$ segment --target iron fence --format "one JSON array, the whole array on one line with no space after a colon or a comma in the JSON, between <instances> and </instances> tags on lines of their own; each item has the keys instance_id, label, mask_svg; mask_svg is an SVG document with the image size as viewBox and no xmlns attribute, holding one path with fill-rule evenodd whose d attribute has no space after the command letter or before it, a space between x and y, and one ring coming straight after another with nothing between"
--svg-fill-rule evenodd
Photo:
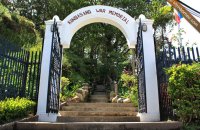
<instances>
[{"instance_id":1,"label":"iron fence","mask_svg":"<svg viewBox=\"0 0 200 130\"><path fill-rule=\"evenodd\" d=\"M158 84L159 94L160 112L161 120L175 119L175 115L173 111L172 102L169 96L167 91L168 85L168 78L169 78L166 74L164 70L164 68L168 68L175 64L191 64L194 62L200 62L199 52L198 48L194 48L193 46L192 48L186 47L188 48L183 47L179 48L181 47L176 48L170 46L165 48L157 54L157 74Z\"/></svg>"},{"instance_id":2,"label":"iron fence","mask_svg":"<svg viewBox=\"0 0 200 130\"><path fill-rule=\"evenodd\" d=\"M1 45L0 52L0 100L4 100L6 98L25 97L29 99L33 100L37 102L38 92L39 88L40 70L41 53L39 52L33 52L27 51L9 43L9 44L4 40L0 40L0 47Z\"/></svg>"}]
</instances>

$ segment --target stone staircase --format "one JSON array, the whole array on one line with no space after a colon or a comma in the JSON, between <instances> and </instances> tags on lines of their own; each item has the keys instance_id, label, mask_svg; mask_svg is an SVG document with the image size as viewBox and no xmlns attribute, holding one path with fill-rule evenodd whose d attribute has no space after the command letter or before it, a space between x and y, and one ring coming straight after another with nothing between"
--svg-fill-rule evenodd
<instances>
[{"instance_id":1,"label":"stone staircase","mask_svg":"<svg viewBox=\"0 0 200 130\"><path fill-rule=\"evenodd\" d=\"M61 116L57 118L58 122L138 122L140 121L139 117L136 117L137 114L136 109L132 104L125 104L107 103L100 103L94 102L96 103L72 103L67 105L69 106L63 106L60 112Z\"/></svg>"},{"instance_id":2,"label":"stone staircase","mask_svg":"<svg viewBox=\"0 0 200 130\"><path fill-rule=\"evenodd\" d=\"M181 130L181 124L178 122L76 122L70 123L72 122L60 123L42 122L19 122L14 126L16 126L13 130ZM12 129L4 129L6 130L10 130Z\"/></svg>"},{"instance_id":3,"label":"stone staircase","mask_svg":"<svg viewBox=\"0 0 200 130\"><path fill-rule=\"evenodd\" d=\"M90 97L90 102L95 103L104 103L108 102L108 98L107 98L105 86L101 85L97 85L97 86L94 91L94 92Z\"/></svg>"},{"instance_id":4,"label":"stone staircase","mask_svg":"<svg viewBox=\"0 0 200 130\"><path fill-rule=\"evenodd\" d=\"M58 122L138 122L140 121L139 117L135 116L137 115L137 108L134 107L133 104L122 104L112 103L108 103L108 99L106 94L105 87L102 85L97 85L97 86L94 92L90 97L90 103L71 103L65 106L62 106L60 113L61 117L60 115L57 119Z\"/></svg>"},{"instance_id":5,"label":"stone staircase","mask_svg":"<svg viewBox=\"0 0 200 130\"><path fill-rule=\"evenodd\" d=\"M108 103L108 101L105 90L105 87L101 85L98 85L95 90L93 95L91 95L89 103L69 103L62 106L60 112L60 116L57 117L57 122L53 123L49 122L39 122L35 121L23 122L18 122L13 126L15 126L14 130L179 130L181 126L182 125L178 122L140 122L140 118L136 116L137 114L137 109L133 104L129 103Z\"/></svg>"},{"instance_id":6,"label":"stone staircase","mask_svg":"<svg viewBox=\"0 0 200 130\"><path fill-rule=\"evenodd\" d=\"M39 122L35 121L25 122L18 122L14 125L15 127L16 128L12 130L180 130L181 124L182 123L176 122L139 122L139 117L136 116L137 112L136 113L136 109L132 104L112 103L71 103L62 107L60 113L62 115L57 118L57 122L53 123L49 122Z\"/></svg>"}]
</instances>

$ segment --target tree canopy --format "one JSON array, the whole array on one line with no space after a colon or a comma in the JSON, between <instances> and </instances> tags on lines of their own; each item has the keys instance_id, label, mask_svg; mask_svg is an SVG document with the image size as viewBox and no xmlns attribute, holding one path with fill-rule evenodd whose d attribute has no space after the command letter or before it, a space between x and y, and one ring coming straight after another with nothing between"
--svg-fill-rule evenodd
<instances>
[{"instance_id":1,"label":"tree canopy","mask_svg":"<svg viewBox=\"0 0 200 130\"><path fill-rule=\"evenodd\" d=\"M41 40L39 32L35 29L35 25L32 21L27 18L16 13L12 13L4 6L0 3L0 29L1 35L0 33L0 38L16 44L18 46L22 46L27 47L29 48L38 44L41 43Z\"/></svg>"},{"instance_id":2,"label":"tree canopy","mask_svg":"<svg viewBox=\"0 0 200 130\"><path fill-rule=\"evenodd\" d=\"M74 35L70 49L64 50L63 65L63 76L70 78L70 83L83 82L92 82L97 81L106 83L110 80L119 80L120 76L124 69L131 70L131 63L132 57L130 49L128 49L127 42L123 34L116 28L110 25L103 23L94 23L86 26L82 28ZM24 28L35 28L27 32L38 30L43 36L44 25L44 21L51 19L54 15L58 15L62 20L71 13L76 10L80 8L92 5L105 5L115 7L120 9L126 12L133 17L138 18L140 14L145 14L149 18L153 18L155 21L154 28L158 30L165 27L169 23L172 18L172 13L171 8L166 5L166 2L157 0L153 0L152 2L148 3L144 0L102 0L11 0L1 0L2 5L4 5L11 14L15 14L23 16L25 18L34 21ZM20 38L23 40L24 38ZM30 39L33 41L34 39Z\"/></svg>"}]
</instances>

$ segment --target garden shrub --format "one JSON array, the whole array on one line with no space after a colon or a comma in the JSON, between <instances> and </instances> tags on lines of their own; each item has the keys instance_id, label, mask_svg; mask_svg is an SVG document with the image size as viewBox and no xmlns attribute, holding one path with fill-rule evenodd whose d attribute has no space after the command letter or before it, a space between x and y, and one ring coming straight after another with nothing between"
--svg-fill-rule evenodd
<instances>
[{"instance_id":1,"label":"garden shrub","mask_svg":"<svg viewBox=\"0 0 200 130\"><path fill-rule=\"evenodd\" d=\"M0 101L0 124L8 122L13 120L17 118L20 118L26 116L30 113L33 112L34 107L36 104L36 103L32 101L25 98L21 98L17 97L18 98L13 99L15 98L9 98L2 101Z\"/></svg>"},{"instance_id":2,"label":"garden shrub","mask_svg":"<svg viewBox=\"0 0 200 130\"><path fill-rule=\"evenodd\" d=\"M169 86L168 91L170 96L172 100L173 107L176 113L176 114L180 119L182 121L186 124L191 123L200 122L200 65L199 63L195 63L191 65L184 65L186 64L179 65L175 65L168 69L166 71L169 76Z\"/></svg>"},{"instance_id":3,"label":"garden shrub","mask_svg":"<svg viewBox=\"0 0 200 130\"><path fill-rule=\"evenodd\" d=\"M66 99L74 97L76 95L76 91L82 86L82 84L78 82L76 83L69 82L71 81L67 78L66 77L62 77L61 80L61 90L60 97L61 101L66 101Z\"/></svg>"},{"instance_id":4,"label":"garden shrub","mask_svg":"<svg viewBox=\"0 0 200 130\"><path fill-rule=\"evenodd\" d=\"M69 79L65 77L61 77L61 92L62 94L70 83L70 80Z\"/></svg>"},{"instance_id":5,"label":"garden shrub","mask_svg":"<svg viewBox=\"0 0 200 130\"><path fill-rule=\"evenodd\" d=\"M10 13L8 9L0 3L0 29L1 35L0 33L0 38L6 39L10 42L14 43L21 47L29 48L37 45L42 43L42 40L39 33L35 28L35 27L34 23L30 20L16 13Z\"/></svg>"},{"instance_id":6,"label":"garden shrub","mask_svg":"<svg viewBox=\"0 0 200 130\"><path fill-rule=\"evenodd\" d=\"M61 94L60 92L61 101L64 101L66 98L69 90L68 89L68 85L70 84L70 80L69 79L65 77L61 77Z\"/></svg>"},{"instance_id":7,"label":"garden shrub","mask_svg":"<svg viewBox=\"0 0 200 130\"><path fill-rule=\"evenodd\" d=\"M184 125L182 129L180 130L200 130L200 125L196 123L189 123L191 124Z\"/></svg>"},{"instance_id":8,"label":"garden shrub","mask_svg":"<svg viewBox=\"0 0 200 130\"><path fill-rule=\"evenodd\" d=\"M138 106L138 93L137 84L137 80L135 76L131 74L125 73L124 72L121 76L121 77L120 81L118 85L119 85L119 95L124 98L130 98L131 102L136 106Z\"/></svg>"},{"instance_id":9,"label":"garden shrub","mask_svg":"<svg viewBox=\"0 0 200 130\"><path fill-rule=\"evenodd\" d=\"M136 77L131 74L129 74L131 75L124 73L121 75L122 87L131 87L135 85L137 80Z\"/></svg>"}]
</instances>

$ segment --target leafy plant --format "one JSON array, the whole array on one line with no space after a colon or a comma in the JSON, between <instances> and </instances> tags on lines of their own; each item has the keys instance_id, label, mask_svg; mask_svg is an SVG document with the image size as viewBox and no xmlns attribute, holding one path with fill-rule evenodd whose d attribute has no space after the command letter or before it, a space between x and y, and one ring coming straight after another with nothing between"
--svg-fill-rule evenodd
<instances>
[{"instance_id":1,"label":"leafy plant","mask_svg":"<svg viewBox=\"0 0 200 130\"><path fill-rule=\"evenodd\" d=\"M80 88L81 87L81 83L72 84L74 83L70 84L71 83L69 79L65 77L62 77L61 80L61 91L60 98L61 96L61 101L64 101L68 98L74 97L76 93L76 90Z\"/></svg>"},{"instance_id":2,"label":"leafy plant","mask_svg":"<svg viewBox=\"0 0 200 130\"><path fill-rule=\"evenodd\" d=\"M119 95L124 98L130 98L131 102L136 106L138 106L138 90L136 84L137 86L137 80L135 76L131 74L127 73L123 73L121 76L121 77L120 81L118 85L119 85Z\"/></svg>"},{"instance_id":3,"label":"leafy plant","mask_svg":"<svg viewBox=\"0 0 200 130\"><path fill-rule=\"evenodd\" d=\"M154 19L154 28L161 27L165 27L167 24L173 20L173 11L171 6L167 5L166 6L166 1L160 0L152 0L151 5L150 3L148 7L149 11L147 12L147 16L153 19Z\"/></svg>"},{"instance_id":4,"label":"leafy plant","mask_svg":"<svg viewBox=\"0 0 200 130\"><path fill-rule=\"evenodd\" d=\"M65 92L67 88L70 83L70 80L68 78L64 77L62 77L61 80L61 91L62 95L64 95L64 91Z\"/></svg>"},{"instance_id":5,"label":"leafy plant","mask_svg":"<svg viewBox=\"0 0 200 130\"><path fill-rule=\"evenodd\" d=\"M191 65L184 65L186 64L179 65L175 65L168 69L166 71L169 76L169 87L168 91L172 100L174 109L176 110L176 113L180 120L187 124L188 123L193 122L200 122L200 76L200 65L199 63L195 63Z\"/></svg>"},{"instance_id":6,"label":"leafy plant","mask_svg":"<svg viewBox=\"0 0 200 130\"><path fill-rule=\"evenodd\" d=\"M183 130L200 130L200 124L196 124L192 123L192 124L185 125L183 126Z\"/></svg>"},{"instance_id":7,"label":"leafy plant","mask_svg":"<svg viewBox=\"0 0 200 130\"><path fill-rule=\"evenodd\" d=\"M0 101L0 124L8 122L13 120L17 118L20 118L26 116L30 113L33 112L33 109L36 104L36 103L32 101L25 98L21 98L17 97L16 99L12 98L9 98L2 101Z\"/></svg>"},{"instance_id":8,"label":"leafy plant","mask_svg":"<svg viewBox=\"0 0 200 130\"><path fill-rule=\"evenodd\" d=\"M129 87L127 88L131 87L135 85L137 80L136 81L136 77L131 74L129 74L123 73L121 76L122 87Z\"/></svg>"}]
</instances>

